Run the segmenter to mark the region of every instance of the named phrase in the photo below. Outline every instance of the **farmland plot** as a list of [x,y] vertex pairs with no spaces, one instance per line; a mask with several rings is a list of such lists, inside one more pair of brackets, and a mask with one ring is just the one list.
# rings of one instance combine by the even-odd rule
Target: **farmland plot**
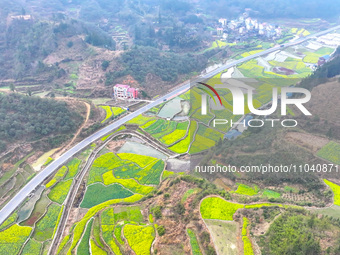
[[340,148],[340,144],[339,144],[335,142],[331,141],[317,152],[317,156],[321,157],[334,163],[340,165],[340,152],[339,154]]
[[127,224],[129,225],[125,225],[123,230],[125,238],[126,238],[128,243],[131,248],[136,254],[137,255],[143,255],[150,254],[151,252],[151,246],[155,236],[154,228],[151,226],[139,226],[133,225]]
[[207,225],[213,238],[215,246],[219,255],[236,255],[238,254],[237,245],[237,223],[235,222],[231,222],[215,220],[211,220],[205,219],[205,222]]

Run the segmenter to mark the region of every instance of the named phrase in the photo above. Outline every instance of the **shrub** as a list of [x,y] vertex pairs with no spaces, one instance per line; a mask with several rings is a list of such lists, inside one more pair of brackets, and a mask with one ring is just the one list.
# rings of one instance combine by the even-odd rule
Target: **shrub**
[[156,219],[158,219],[162,217],[161,206],[157,206],[152,209],[152,213],[155,215]]
[[159,226],[157,226],[157,231],[159,236],[163,236],[165,233],[165,227],[161,225]]

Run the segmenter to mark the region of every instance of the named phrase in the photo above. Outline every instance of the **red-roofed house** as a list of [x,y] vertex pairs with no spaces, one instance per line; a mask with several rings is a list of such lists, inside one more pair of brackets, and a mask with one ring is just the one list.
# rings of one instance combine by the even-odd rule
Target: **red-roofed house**
[[131,88],[129,85],[117,84],[113,87],[114,97],[117,99],[136,99],[138,96],[138,89],[134,88]]

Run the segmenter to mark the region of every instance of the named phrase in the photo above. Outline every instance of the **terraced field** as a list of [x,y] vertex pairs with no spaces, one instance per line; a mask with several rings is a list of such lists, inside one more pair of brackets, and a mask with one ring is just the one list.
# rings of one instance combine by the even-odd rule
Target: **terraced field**
[[[53,237],[58,226],[64,207],[61,205],[68,194],[69,190],[74,178],[79,171],[81,160],[74,158],[67,165],[60,168],[49,182],[38,192],[32,197],[16,212],[11,215],[3,224],[0,229],[6,229],[0,232],[0,238],[5,235],[8,243],[0,241],[1,244],[0,253],[4,255],[8,246],[7,254],[18,254],[19,250],[22,249],[22,254],[39,254],[41,250],[42,252],[47,253]],[[30,233],[31,236],[29,241],[23,246],[24,242]],[[13,234],[13,238],[9,237]]]
[[233,220],[233,216],[236,211],[241,208],[244,208],[244,205],[234,203],[225,201],[224,199],[217,197],[211,197],[204,199],[201,203],[200,208],[201,214],[203,219],[214,219],[231,221]]
[[120,115],[127,111],[119,107],[104,106],[100,106],[100,108],[104,109],[106,113],[105,119],[101,122],[103,123],[110,119],[110,118],[119,116]]
[[323,147],[317,152],[317,156],[321,157],[334,163],[340,165],[340,153],[339,155],[340,148],[340,144],[339,144],[335,142],[331,141]]
[[[155,188],[148,185],[158,185],[160,181],[162,173],[164,169],[164,161],[152,157],[129,153],[120,153],[116,155],[110,152],[102,155],[94,161],[89,173],[89,177],[87,183],[88,187],[86,191],[84,199],[81,205],[83,207],[88,208],[112,199],[125,198],[134,194],[138,194],[145,195],[149,193]],[[117,193],[113,191],[117,189]]]
[[250,186],[243,184],[237,183],[235,184],[239,186],[238,187],[236,191],[235,192],[235,193],[243,195],[251,196],[255,195],[259,192],[259,188],[255,185],[254,187],[250,187]]
[[[236,247],[236,241],[238,238],[236,235],[236,226],[233,221],[233,216],[238,209],[246,208],[245,209],[254,209],[265,207],[274,207],[276,206],[283,207],[281,204],[267,203],[250,204],[248,205],[240,204],[227,201],[219,197],[207,197],[202,200],[200,206],[200,212],[202,217],[206,222],[207,225],[212,232],[212,235],[215,236],[214,242],[218,250],[224,254],[238,254]],[[249,222],[247,218],[243,218],[242,237],[244,254],[248,254],[250,255],[254,254],[253,249],[251,242],[249,238],[248,227]],[[226,229],[221,229],[221,224],[225,224]],[[218,229],[222,231],[217,233]],[[224,236],[223,240],[222,241],[221,236]]]

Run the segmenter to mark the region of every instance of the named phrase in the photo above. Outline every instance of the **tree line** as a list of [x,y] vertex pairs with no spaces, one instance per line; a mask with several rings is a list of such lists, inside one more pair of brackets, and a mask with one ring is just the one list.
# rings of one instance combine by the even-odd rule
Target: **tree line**
[[66,102],[49,99],[44,99],[37,97],[32,97],[23,95],[16,93],[12,93],[8,94],[0,94],[0,133],[2,144],[2,150],[4,150],[7,143],[22,140],[30,141],[40,139],[47,136],[54,135],[64,135],[69,134],[75,131],[82,119],[81,115],[68,107]]

